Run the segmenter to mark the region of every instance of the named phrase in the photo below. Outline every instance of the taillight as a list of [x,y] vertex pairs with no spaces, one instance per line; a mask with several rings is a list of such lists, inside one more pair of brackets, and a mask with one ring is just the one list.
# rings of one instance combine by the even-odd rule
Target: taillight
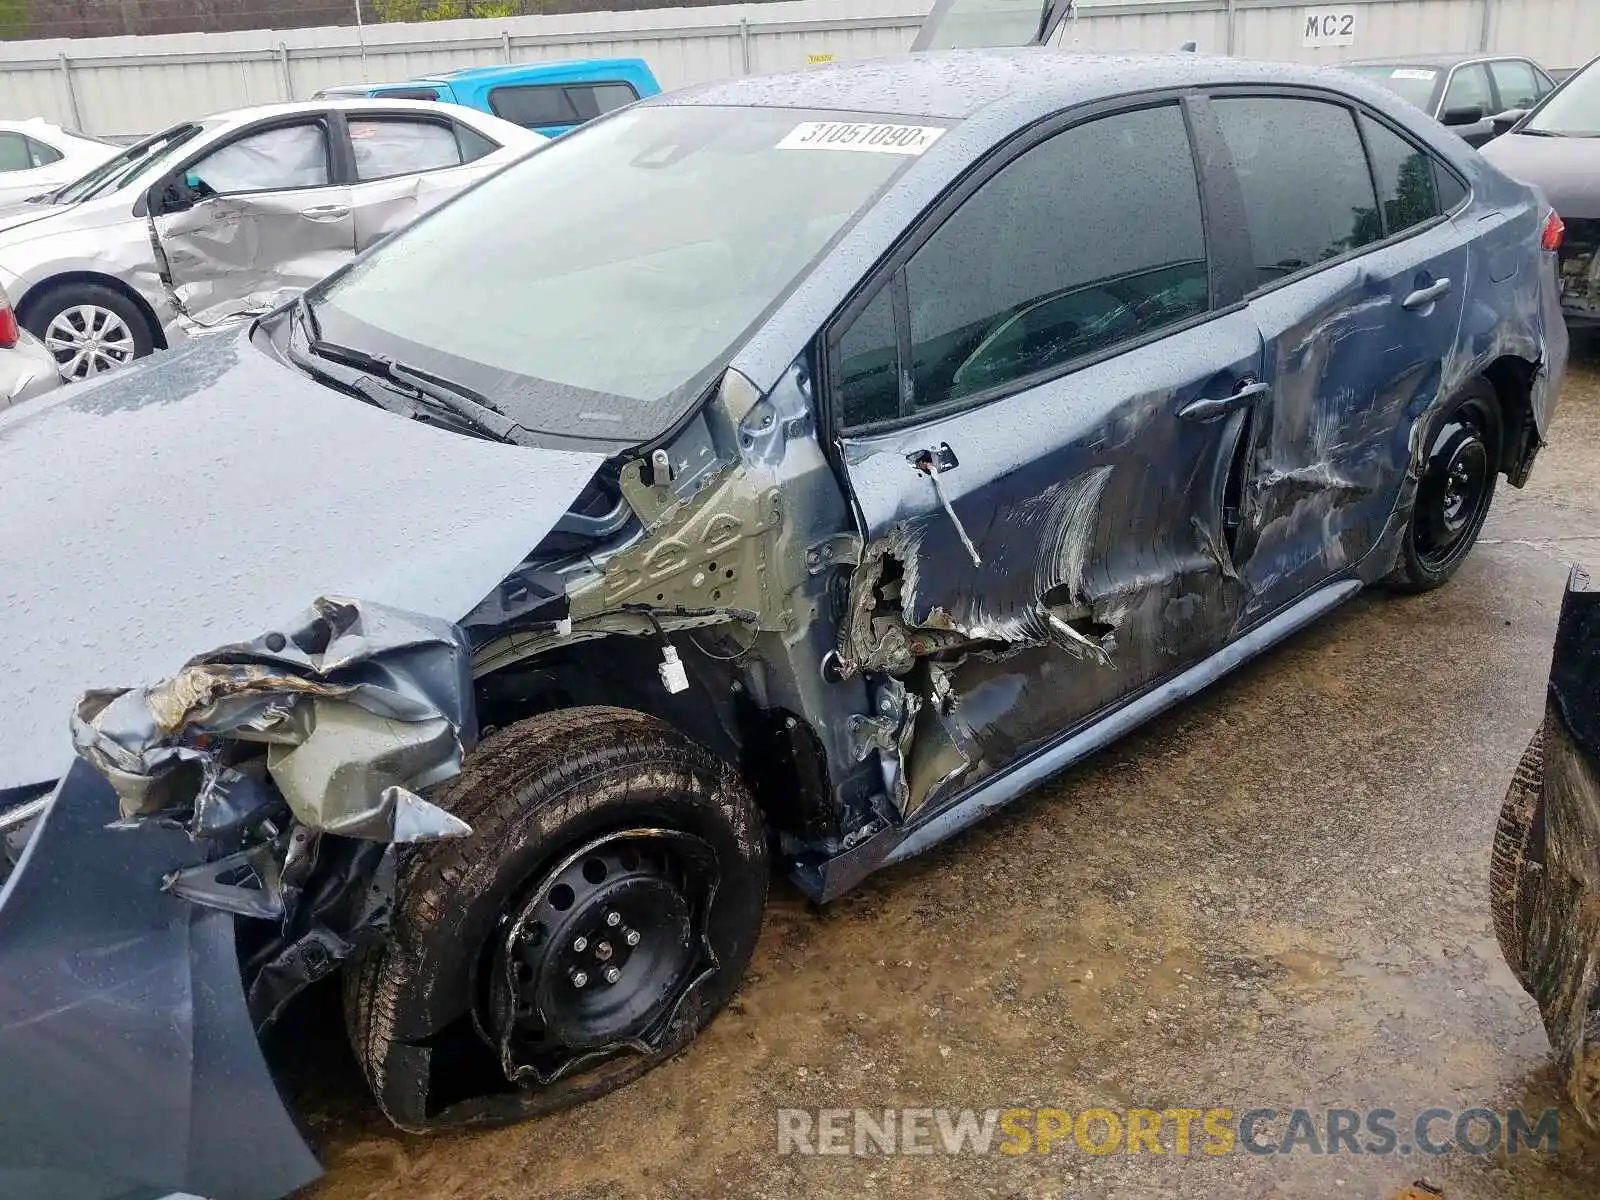
[[1545,251],[1555,252],[1560,250],[1564,242],[1565,224],[1558,213],[1551,211],[1548,216],[1544,228],[1541,240],[1541,245]]
[[0,297],[0,348],[14,348],[19,340],[19,327],[14,312],[8,303]]

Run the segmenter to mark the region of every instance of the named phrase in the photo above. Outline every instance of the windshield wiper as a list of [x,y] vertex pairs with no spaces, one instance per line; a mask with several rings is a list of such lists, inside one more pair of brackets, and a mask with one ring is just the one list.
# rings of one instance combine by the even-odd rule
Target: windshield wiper
[[1565,138],[1573,135],[1554,130],[1530,128],[1524,128],[1516,131],[1519,135],[1528,136],[1554,138]]
[[463,385],[439,377],[399,361],[321,339],[315,314],[301,297],[296,302],[296,310],[308,336],[308,349],[311,354],[370,375],[415,404],[420,402],[432,411],[442,413],[482,436],[513,444],[526,444],[526,431],[480,393]]

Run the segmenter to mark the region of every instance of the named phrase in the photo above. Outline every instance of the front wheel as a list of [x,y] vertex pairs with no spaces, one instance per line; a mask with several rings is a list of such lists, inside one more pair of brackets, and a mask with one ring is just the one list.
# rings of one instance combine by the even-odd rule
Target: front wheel
[[151,353],[154,347],[154,332],[139,305],[112,287],[94,283],[69,283],[54,287],[27,306],[23,323],[51,351],[65,380],[79,380],[119,368]]
[[346,1012],[355,1052],[385,1114],[403,1129],[512,1121],[599,1096],[636,1078],[684,1047],[731,998],[749,962],[761,924],[769,868],[764,826],[747,788],[732,769],[665,723],[637,711],[592,706],[547,713],[519,722],[485,739],[437,801],[474,827],[467,840],[419,845],[401,862],[390,932],[347,973]]
[[1387,582],[1397,592],[1424,592],[1441,586],[1454,574],[1475,543],[1489,511],[1498,479],[1502,431],[1498,398],[1488,382],[1476,378],[1444,407],[1433,423],[1412,512],[1403,537],[1399,563]]

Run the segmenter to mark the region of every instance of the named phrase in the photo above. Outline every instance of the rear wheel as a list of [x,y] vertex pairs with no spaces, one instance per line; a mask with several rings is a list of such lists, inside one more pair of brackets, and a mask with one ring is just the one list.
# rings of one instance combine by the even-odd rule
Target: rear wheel
[[517,723],[484,740],[438,802],[474,826],[468,840],[418,846],[402,864],[390,934],[347,974],[346,1010],[356,1054],[383,1110],[402,1129],[511,1121],[601,1095],[637,1077],[684,1047],[731,998],[745,970],[759,932],[769,872],[764,828],[753,800],[734,770],[660,720],[631,710],[595,707],[551,712]]
[[152,352],[155,337],[150,324],[138,305],[121,292],[99,283],[69,283],[53,288],[27,306],[23,324],[44,343],[55,358],[63,377],[69,380],[83,379],[118,368]]
[[1402,542],[1400,560],[1387,582],[1397,591],[1422,592],[1439,587],[1454,574],[1475,543],[1490,509],[1498,478],[1502,432],[1498,399],[1491,385],[1476,378],[1446,405],[1434,422],[1412,512]]
[[1505,960],[1525,989],[1530,985],[1526,953],[1525,888],[1531,877],[1543,871],[1543,826],[1544,822],[1543,771],[1544,731],[1542,726],[1534,735],[1514,775],[1498,819],[1491,856],[1490,893],[1494,930]]

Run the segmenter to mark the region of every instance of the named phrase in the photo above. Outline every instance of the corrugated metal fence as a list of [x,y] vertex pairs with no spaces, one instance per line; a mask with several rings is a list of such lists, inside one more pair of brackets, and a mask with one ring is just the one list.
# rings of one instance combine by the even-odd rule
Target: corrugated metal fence
[[[0,43],[0,117],[38,116],[107,136],[146,132],[187,117],[241,105],[305,98],[324,86],[365,80],[379,82],[474,65],[589,56],[638,56],[647,60],[667,88],[744,74],[897,53],[906,49],[931,0],[784,0],[775,3],[536,16],[502,19],[273,31]],[[1322,5],[1293,0],[1084,0],[1057,43],[1079,49],[1171,49],[1191,39],[1204,51],[1263,58],[1332,63],[1349,57],[1486,48],[1532,54],[1550,66],[1573,66],[1600,52],[1600,0],[1334,0]],[[1340,44],[1312,44],[1306,21],[1316,14]]]

